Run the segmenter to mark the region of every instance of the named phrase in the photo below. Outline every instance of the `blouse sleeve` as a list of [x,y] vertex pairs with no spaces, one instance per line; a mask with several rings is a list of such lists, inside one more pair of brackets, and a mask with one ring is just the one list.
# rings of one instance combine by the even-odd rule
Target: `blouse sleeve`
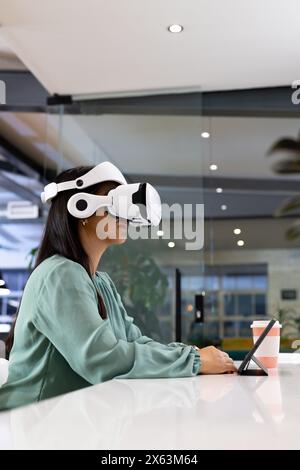
[[57,269],[48,273],[39,292],[37,302],[38,307],[34,319],[34,325],[41,333],[45,335],[66,360],[72,369],[88,382],[92,384],[115,378],[187,377],[196,375],[199,371],[200,361],[200,356],[191,346],[179,345],[170,348],[157,343],[151,347],[139,337],[138,330],[134,329],[135,338],[130,341],[121,340],[116,338],[108,319],[102,319],[99,314],[96,295],[93,284],[83,267],[76,263],[70,262],[64,264]]
[[[162,348],[185,347],[190,347],[185,344],[181,342],[173,342],[166,344],[160,343],[143,334],[139,328],[134,322],[134,318],[128,315],[123,303],[120,295],[118,292],[114,283],[108,274],[106,272],[106,276],[113,290],[119,306],[125,324],[126,334],[127,340],[130,342],[135,341],[141,344],[147,344],[148,346],[155,347],[158,345]],[[198,359],[196,356],[195,360],[197,361],[198,369],[199,371],[200,365],[200,358],[199,353],[197,353]]]

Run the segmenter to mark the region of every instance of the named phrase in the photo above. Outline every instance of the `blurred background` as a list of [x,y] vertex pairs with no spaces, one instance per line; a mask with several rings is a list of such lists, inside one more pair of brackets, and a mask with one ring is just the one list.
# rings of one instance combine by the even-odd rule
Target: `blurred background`
[[[173,1],[131,2],[126,7],[118,0],[107,2],[56,0],[9,2],[0,0],[0,79],[5,86],[5,96],[0,105],[0,335],[3,340],[9,331],[27,279],[30,274],[47,215],[47,208],[41,205],[40,192],[61,170],[79,165],[94,165],[107,160],[117,165],[124,173],[129,182],[148,181],[157,188],[164,203],[205,204],[204,249],[193,251],[186,249],[185,239],[178,240],[163,231],[161,226],[155,240],[129,240],[123,247],[114,247],[105,254],[98,269],[108,271],[118,287],[128,312],[146,334],[162,342],[181,341],[200,345],[216,344],[240,358],[251,344],[251,321],[277,317],[283,323],[281,350],[289,350],[294,339],[300,338],[300,226],[298,222],[300,201],[299,173],[300,169],[300,109],[292,83],[300,77],[300,70],[290,45],[300,39],[297,2],[292,1],[282,10],[282,2],[232,1],[225,7],[214,1]],[[174,216],[171,227],[181,222]]]

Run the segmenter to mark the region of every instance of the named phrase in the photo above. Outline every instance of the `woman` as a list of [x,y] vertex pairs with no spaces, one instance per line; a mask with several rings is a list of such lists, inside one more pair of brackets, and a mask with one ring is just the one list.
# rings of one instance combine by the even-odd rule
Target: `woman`
[[[25,287],[14,330],[8,341],[9,367],[8,381],[0,390],[0,409],[10,408],[41,400],[115,378],[189,377],[199,374],[231,372],[235,370],[233,362],[227,354],[212,347],[200,349],[180,343],[162,344],[144,336],[127,314],[113,282],[105,272],[97,271],[102,255],[110,245],[124,243],[127,235],[127,220],[114,218],[109,212],[96,213],[85,219],[76,218],[66,209],[70,198],[81,190],[73,188],[56,193],[52,199],[42,241],[38,252],[35,269],[30,276]],[[107,180],[85,188],[83,192],[96,195],[106,195],[112,189],[118,186],[121,182]],[[92,168],[88,167],[79,167],[62,172],[56,179],[56,184],[82,178]],[[107,228],[105,234],[99,234],[99,227],[110,227],[112,221],[116,229],[112,234]]]

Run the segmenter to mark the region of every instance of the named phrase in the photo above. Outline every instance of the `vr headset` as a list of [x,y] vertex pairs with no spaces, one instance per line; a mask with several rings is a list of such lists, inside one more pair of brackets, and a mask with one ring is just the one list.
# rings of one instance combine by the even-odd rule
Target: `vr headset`
[[116,217],[128,220],[132,224],[138,226],[147,226],[151,225],[158,226],[161,220],[161,202],[159,194],[151,184],[147,183],[139,183],[127,184],[126,180],[118,168],[110,162],[104,162],[99,164],[84,175],[74,180],[58,183],[51,183],[45,186],[44,191],[41,195],[42,202],[46,203],[52,200],[59,192],[74,189],[83,189],[92,185],[107,181],[113,181],[121,184],[114,189],[110,190],[106,196],[96,195],[83,192],[79,192],[70,197],[67,204],[67,208],[70,214],[78,219],[90,217],[99,209],[105,207],[110,214]]

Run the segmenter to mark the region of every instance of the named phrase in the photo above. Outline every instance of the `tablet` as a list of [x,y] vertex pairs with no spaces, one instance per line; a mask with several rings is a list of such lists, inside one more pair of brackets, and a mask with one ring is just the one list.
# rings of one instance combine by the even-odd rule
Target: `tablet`
[[[276,319],[272,319],[267,325],[266,327],[255,343],[251,350],[247,353],[238,370],[238,375],[268,375],[268,370],[254,355],[254,354],[276,322]],[[248,369],[251,360],[253,360],[260,369]]]

